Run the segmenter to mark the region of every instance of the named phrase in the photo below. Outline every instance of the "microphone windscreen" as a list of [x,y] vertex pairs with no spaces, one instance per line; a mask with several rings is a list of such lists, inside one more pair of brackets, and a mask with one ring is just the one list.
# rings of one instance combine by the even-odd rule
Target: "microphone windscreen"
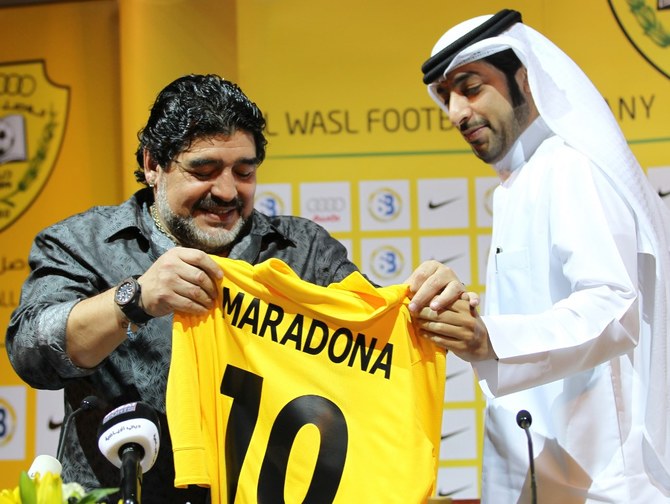
[[93,395],[89,395],[82,400],[80,404],[80,408],[85,411],[103,408],[105,407],[105,402],[101,399]]
[[98,446],[103,455],[117,467],[121,467],[120,453],[122,448],[131,443],[136,443],[142,447],[144,455],[140,463],[143,473],[149,470],[156,461],[160,445],[160,429],[157,414],[150,406],[141,402],[136,402],[123,405],[113,410],[105,416],[98,432]]
[[525,410],[521,410],[517,413],[516,420],[518,425],[523,429],[529,428],[532,422],[532,418],[529,412]]
[[38,472],[41,476],[48,472],[54,475],[60,476],[62,471],[62,466],[58,459],[52,456],[42,454],[44,455],[39,455],[35,458],[28,471],[28,476],[32,479]]

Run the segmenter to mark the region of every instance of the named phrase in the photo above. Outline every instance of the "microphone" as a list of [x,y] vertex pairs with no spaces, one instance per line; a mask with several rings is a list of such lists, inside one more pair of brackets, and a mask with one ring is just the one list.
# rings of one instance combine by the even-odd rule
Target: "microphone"
[[121,482],[120,487],[121,497],[124,504],[139,503],[141,495],[142,474],[148,471],[154,464],[157,458],[160,444],[160,425],[155,410],[145,403],[141,402],[134,402],[117,407],[105,416],[98,431],[98,446],[103,455],[113,464],[121,470]]
[[63,455],[65,436],[70,427],[72,420],[79,414],[84,411],[94,410],[104,406],[104,402],[94,395],[89,395],[84,398],[77,409],[76,409],[66,417],[61,429],[56,459],[61,462]]
[[532,420],[531,414],[525,410],[521,410],[517,413],[516,420],[518,425],[525,431],[528,441],[529,462],[530,472],[531,498],[532,504],[537,504],[537,497],[535,475],[534,464],[533,445],[531,435],[529,430]]

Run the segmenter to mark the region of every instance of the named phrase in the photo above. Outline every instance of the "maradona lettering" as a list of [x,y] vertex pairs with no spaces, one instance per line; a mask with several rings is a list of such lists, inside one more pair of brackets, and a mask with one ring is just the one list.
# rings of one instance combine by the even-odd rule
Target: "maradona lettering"
[[331,362],[338,364],[344,363],[348,366],[371,374],[382,373],[384,378],[390,380],[393,350],[393,344],[386,343],[378,349],[378,340],[374,337],[370,339],[370,343],[366,346],[366,336],[361,333],[354,335],[350,329],[343,327],[334,330],[321,320],[305,318],[302,314],[286,314],[283,308],[272,303],[266,303],[255,297],[248,296],[243,292],[238,292],[233,299],[229,287],[224,287],[222,299],[223,317],[240,330],[246,326],[252,333],[260,337],[268,335],[273,342],[283,345],[292,344],[296,350],[307,354],[316,355],[325,352]]

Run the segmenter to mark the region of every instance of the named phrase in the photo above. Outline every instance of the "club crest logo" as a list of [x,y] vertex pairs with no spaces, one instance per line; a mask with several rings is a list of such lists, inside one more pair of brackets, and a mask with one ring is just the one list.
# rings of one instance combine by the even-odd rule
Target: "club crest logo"
[[610,7],[617,21],[627,38],[644,59],[665,76],[670,78],[670,0],[609,0]]
[[17,220],[36,198],[48,180],[56,161],[63,141],[68,111],[69,88],[55,84],[48,79],[43,60],[17,63],[0,63],[0,233]]

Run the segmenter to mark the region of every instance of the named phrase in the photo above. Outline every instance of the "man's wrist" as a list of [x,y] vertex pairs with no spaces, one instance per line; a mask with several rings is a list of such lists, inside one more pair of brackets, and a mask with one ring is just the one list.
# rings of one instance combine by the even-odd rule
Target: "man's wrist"
[[147,313],[144,309],[142,305],[141,286],[137,280],[137,277],[128,277],[117,286],[114,293],[114,301],[130,324],[141,327],[154,317]]

